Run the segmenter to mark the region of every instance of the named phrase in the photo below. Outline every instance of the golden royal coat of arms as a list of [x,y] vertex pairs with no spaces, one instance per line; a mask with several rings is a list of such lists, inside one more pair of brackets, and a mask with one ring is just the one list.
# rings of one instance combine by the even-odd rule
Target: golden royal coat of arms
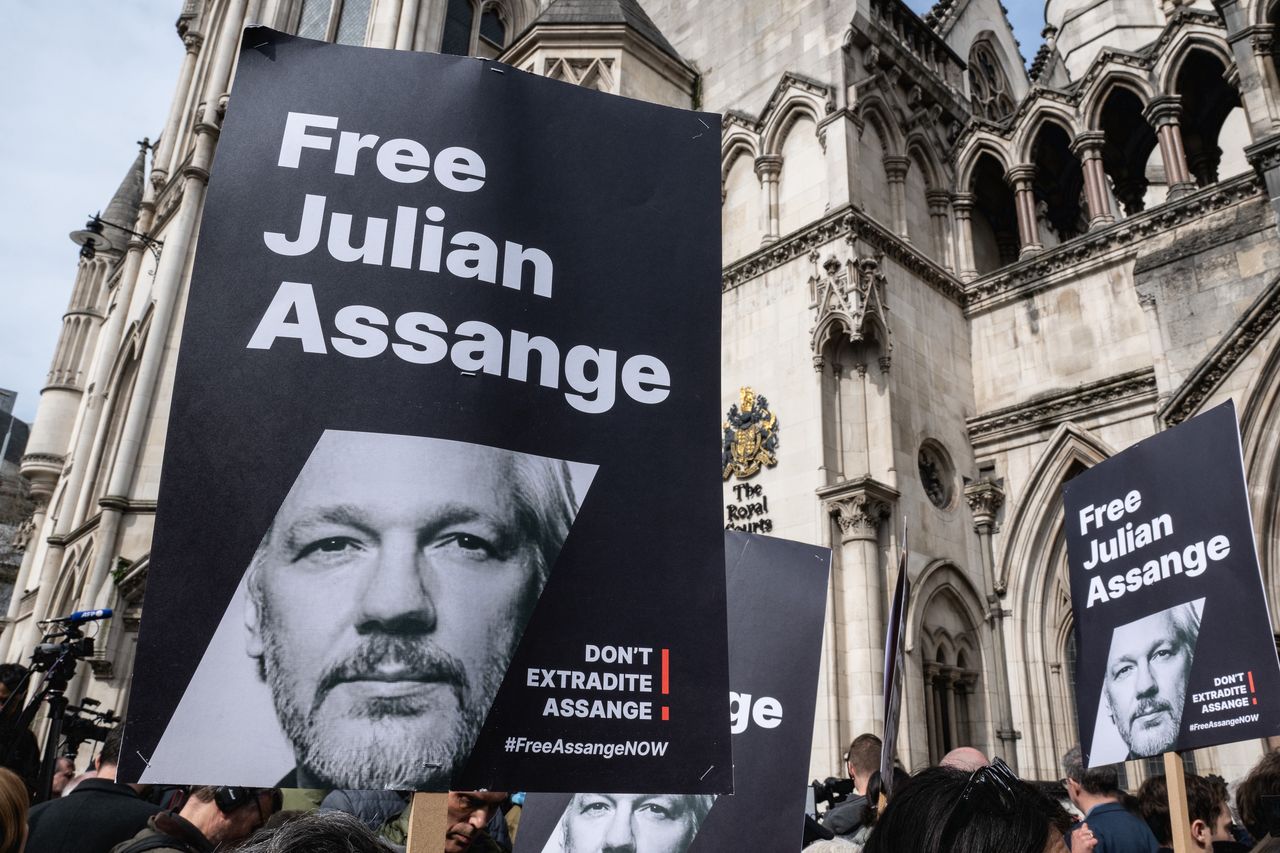
[[775,415],[769,411],[767,399],[763,396],[757,396],[752,388],[743,386],[740,390],[740,404],[731,405],[723,426],[722,460],[724,481],[735,475],[740,479],[748,479],[763,467],[773,467],[777,462],[775,454],[778,441],[778,424]]

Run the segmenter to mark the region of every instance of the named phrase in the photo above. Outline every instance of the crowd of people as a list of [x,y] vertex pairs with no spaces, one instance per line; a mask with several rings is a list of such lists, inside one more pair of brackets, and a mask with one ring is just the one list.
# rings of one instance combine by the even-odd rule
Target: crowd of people
[[[1086,768],[1078,747],[1063,756],[1061,780],[1051,783],[1021,781],[1003,761],[966,746],[951,752],[938,764],[910,775],[898,768],[888,786],[880,777],[881,740],[866,733],[854,739],[846,756],[847,783],[848,796],[827,809],[820,822],[808,820],[806,853],[1164,853],[1173,849],[1173,835],[1186,833],[1193,851],[1280,853],[1280,753],[1268,753],[1232,791],[1221,777],[1185,774],[1186,827],[1173,824],[1165,776],[1149,777],[1133,795],[1121,789],[1116,765]],[[53,796],[33,806],[39,764],[34,739],[9,737],[12,745],[0,762],[0,853],[201,853],[233,849],[258,853],[385,853],[406,848],[412,820],[408,792],[228,787],[153,787],[117,782],[122,727],[113,728],[89,768],[78,774],[70,756],[59,759],[52,781]],[[524,795],[484,791],[454,791],[447,796],[446,832],[440,847],[446,853],[511,853]],[[575,833],[572,853],[576,853],[686,853],[701,819],[685,821],[693,830],[646,834],[616,814],[648,815],[647,807],[610,809],[606,827]],[[15,691],[16,669],[0,671],[0,692]],[[588,812],[596,824],[605,819],[605,811],[593,801]],[[712,805],[709,796],[696,812],[703,818]],[[618,795],[577,795],[600,799]]]
[[809,835],[819,837],[805,847],[806,853],[1052,853],[1172,853],[1175,833],[1186,835],[1195,853],[1280,853],[1280,753],[1267,753],[1232,792],[1222,777],[1185,774],[1187,827],[1173,825],[1165,775],[1149,777],[1134,795],[1121,789],[1117,764],[1086,769],[1078,746],[1062,757],[1063,778],[1050,784],[1020,780],[1000,758],[990,759],[970,746],[951,751],[940,763],[909,776],[898,770],[888,798],[881,797],[880,738],[866,733],[853,741],[847,754],[847,770],[854,789],[848,799],[829,808],[820,825],[810,824]]

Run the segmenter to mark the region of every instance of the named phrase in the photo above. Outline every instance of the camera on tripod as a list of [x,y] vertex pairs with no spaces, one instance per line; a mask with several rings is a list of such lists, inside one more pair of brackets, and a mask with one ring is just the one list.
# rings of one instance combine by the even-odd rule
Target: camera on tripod
[[815,805],[824,802],[828,803],[828,809],[845,801],[854,791],[854,783],[852,779],[843,779],[835,777],[828,777],[824,782],[813,780],[810,785],[813,790]]
[[97,700],[85,698],[79,706],[69,705],[66,710],[66,716],[63,721],[62,734],[65,754],[71,754],[77,752],[81,744],[87,741],[104,741],[120,720],[110,708],[104,712],[96,710],[102,704]]

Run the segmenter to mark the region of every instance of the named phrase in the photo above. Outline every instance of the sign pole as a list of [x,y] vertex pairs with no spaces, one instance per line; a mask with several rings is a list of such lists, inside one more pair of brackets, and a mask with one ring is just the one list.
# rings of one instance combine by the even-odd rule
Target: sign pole
[[447,828],[447,793],[413,793],[412,798],[409,827],[406,845],[406,853],[439,853],[444,847]]
[[1163,753],[1173,849],[1177,853],[1189,853],[1193,849],[1187,800],[1185,770],[1181,753],[1173,751]]

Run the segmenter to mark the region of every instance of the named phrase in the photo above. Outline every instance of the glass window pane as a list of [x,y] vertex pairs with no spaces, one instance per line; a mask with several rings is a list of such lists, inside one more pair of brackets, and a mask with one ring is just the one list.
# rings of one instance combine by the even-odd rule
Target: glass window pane
[[472,19],[472,8],[470,0],[449,0],[441,49],[441,53],[465,56],[469,54]]
[[336,39],[337,43],[352,45],[364,45],[371,5],[371,0],[343,0],[337,30]]
[[491,7],[483,12],[480,23],[480,35],[497,47],[504,47],[506,39],[506,27],[495,8]]
[[328,22],[332,0],[303,0],[296,35],[303,37],[322,40],[326,38]]

